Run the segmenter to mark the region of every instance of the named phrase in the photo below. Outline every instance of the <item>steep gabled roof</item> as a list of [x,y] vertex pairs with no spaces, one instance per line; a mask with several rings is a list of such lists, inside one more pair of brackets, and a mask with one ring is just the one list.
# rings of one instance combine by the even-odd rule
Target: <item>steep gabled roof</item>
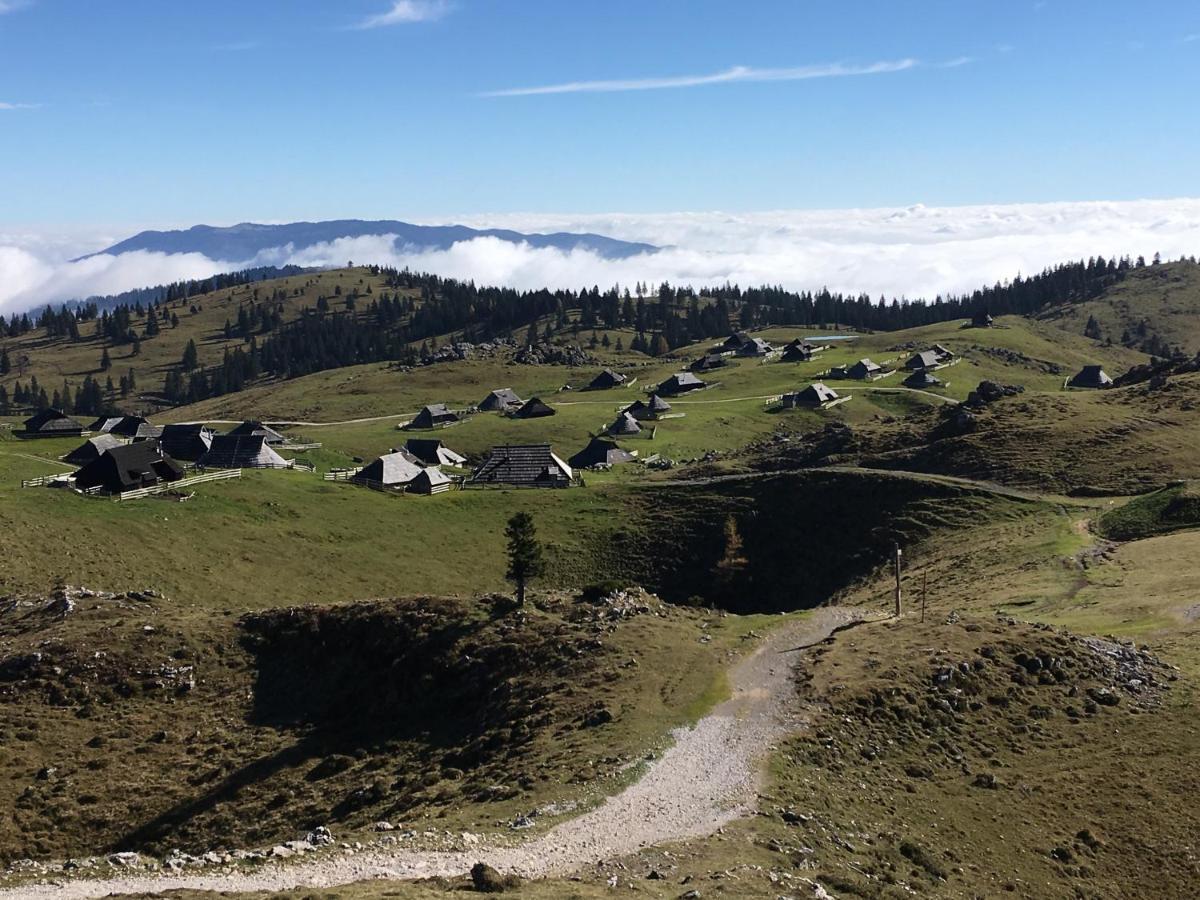
[[633,435],[641,432],[641,427],[636,418],[627,411],[622,411],[606,430],[607,434],[618,436],[623,435]]
[[600,390],[607,389],[619,386],[623,384],[627,381],[627,377],[610,369],[606,368],[591,380],[588,386],[589,390]]
[[839,399],[838,393],[821,382],[815,382],[791,395],[793,403],[799,405],[819,405]]
[[725,350],[730,351],[735,351],[739,349],[751,340],[751,336],[746,332],[742,331],[733,332],[720,346]]
[[349,479],[362,482],[368,481],[388,485],[404,485],[410,483],[422,472],[423,468],[418,459],[406,451],[395,451],[378,457]]
[[908,376],[903,382],[904,386],[912,388],[926,388],[939,386],[943,383],[930,372],[924,369],[919,369]]
[[573,475],[571,467],[553,453],[549,444],[507,445],[492,448],[487,459],[473,474],[470,481],[479,484],[506,484],[515,486],[538,487],[565,486],[571,482]]
[[863,378],[882,370],[880,366],[868,358],[864,358],[855,363],[845,371],[851,378]]
[[668,395],[678,394],[703,387],[707,384],[689,372],[681,372],[673,375],[658,385],[657,393]]
[[636,419],[641,420],[654,419],[671,410],[671,405],[655,392],[646,401],[640,400],[636,401],[624,410]]
[[1098,388],[1111,386],[1113,382],[1111,378],[1100,365],[1086,365],[1070,380],[1069,384],[1075,387]]
[[763,356],[773,352],[773,347],[767,342],[760,338],[752,338],[744,343],[737,351],[738,354],[744,356]]
[[588,468],[598,465],[616,465],[630,462],[636,459],[636,455],[620,448],[613,439],[599,436],[591,439],[588,445],[569,459],[569,464],[575,468]]
[[486,411],[502,411],[519,406],[524,402],[511,388],[502,388],[491,391],[479,405],[480,409]]
[[440,465],[461,466],[466,460],[463,456],[447,448],[440,439],[421,439],[411,438],[406,441],[405,449],[408,453],[423,463],[431,466]]
[[76,486],[81,489],[100,488],[111,493],[121,493],[166,482],[176,481],[183,477],[182,467],[175,461],[162,453],[156,443],[147,441],[108,448],[98,457],[78,470],[74,476]]
[[228,434],[238,436],[262,436],[268,445],[275,445],[286,443],[286,437],[274,429],[258,421],[248,420],[233,428]]
[[284,468],[288,466],[287,461],[268,445],[265,437],[261,435],[243,435],[228,434],[213,436],[210,450],[198,459],[201,466],[209,468]]
[[935,350],[919,351],[906,362],[906,368],[913,370],[917,369],[934,368],[942,364],[942,356]]
[[409,485],[409,490],[415,493],[421,493],[430,494],[448,489],[453,480],[437,467],[426,467],[421,470]]
[[414,429],[431,428],[439,424],[444,424],[458,421],[460,417],[443,403],[426,405],[407,426]]
[[62,435],[80,434],[84,429],[82,424],[57,409],[43,409],[23,422],[26,433],[51,436]]
[[200,424],[171,424],[163,427],[162,432],[158,440],[163,452],[174,459],[192,462],[196,461],[211,449],[213,437],[212,430]]
[[538,397],[533,397],[525,403],[515,412],[514,417],[521,419],[529,419],[555,415],[556,411]]
[[112,417],[101,417],[91,424],[87,429],[93,432],[108,433],[131,438],[136,436],[140,427],[149,423],[144,417],[127,415]]
[[82,466],[96,459],[106,451],[112,448],[122,446],[123,442],[110,434],[101,434],[87,440],[65,457],[64,461],[75,465]]
[[690,368],[695,371],[706,371],[727,366],[728,362],[721,354],[715,353],[710,353],[701,357],[692,363]]

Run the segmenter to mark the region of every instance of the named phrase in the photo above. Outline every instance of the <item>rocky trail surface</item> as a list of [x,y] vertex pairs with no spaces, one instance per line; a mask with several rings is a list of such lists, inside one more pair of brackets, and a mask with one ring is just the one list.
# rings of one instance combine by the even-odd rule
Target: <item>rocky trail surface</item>
[[729,673],[731,696],[690,728],[676,730],[674,744],[649,765],[641,778],[594,809],[558,825],[539,837],[514,847],[478,847],[468,851],[445,852],[373,847],[352,854],[318,853],[290,863],[270,863],[250,872],[225,869],[189,872],[115,871],[103,877],[59,878],[0,889],[0,898],[91,898],[182,889],[221,891],[279,891],[307,887],[329,887],[369,879],[414,879],[465,874],[479,860],[503,872],[532,878],[562,875],[657,844],[705,836],[755,809],[764,758],[780,738],[805,727],[804,710],[796,700],[792,674],[797,655],[854,618],[850,611],[823,608],[772,631],[751,654],[739,661]]

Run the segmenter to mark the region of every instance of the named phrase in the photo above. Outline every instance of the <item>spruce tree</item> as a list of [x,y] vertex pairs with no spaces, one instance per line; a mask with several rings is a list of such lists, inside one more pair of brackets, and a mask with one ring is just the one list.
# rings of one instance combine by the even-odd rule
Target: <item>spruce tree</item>
[[519,606],[524,604],[526,587],[528,580],[541,576],[546,568],[541,546],[536,537],[536,529],[532,515],[526,512],[520,512],[513,515],[508,521],[505,533],[507,540],[508,566],[506,577],[515,584],[517,593],[516,599]]

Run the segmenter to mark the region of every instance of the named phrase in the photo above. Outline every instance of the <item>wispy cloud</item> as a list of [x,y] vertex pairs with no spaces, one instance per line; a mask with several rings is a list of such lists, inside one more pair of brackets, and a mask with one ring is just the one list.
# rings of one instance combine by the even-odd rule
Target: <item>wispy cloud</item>
[[1193,33],[1187,35],[1183,37],[1182,42],[1185,43],[1190,43],[1200,41],[1200,33]]
[[23,110],[34,109],[39,108],[40,104],[18,103],[0,102],[0,111]]
[[959,56],[938,64],[937,68],[957,68],[975,62],[975,58],[968,56]]
[[33,0],[0,0],[0,15],[11,13],[28,6]]
[[480,95],[487,97],[505,97],[575,93],[598,93],[688,88],[740,82],[774,82],[871,75],[899,72],[917,67],[921,64],[913,58],[859,65],[851,65],[838,63],[785,68],[758,68],[738,66],[716,73],[697,75],[569,82],[559,84],[488,91]]
[[442,18],[452,10],[449,0],[393,0],[391,9],[385,12],[367,17],[352,27],[361,30],[432,21]]

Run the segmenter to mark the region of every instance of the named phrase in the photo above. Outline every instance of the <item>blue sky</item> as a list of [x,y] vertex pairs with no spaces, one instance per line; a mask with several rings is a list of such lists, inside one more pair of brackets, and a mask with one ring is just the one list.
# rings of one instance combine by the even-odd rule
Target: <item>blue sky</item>
[[[1194,113],[1200,76],[1200,6],[1193,2],[1135,3],[1110,0],[805,2],[458,0],[248,0],[187,3],[156,0],[0,0],[0,224],[185,223],[344,217],[426,218],[470,213],[800,209],[1196,196],[1200,171],[1200,121]],[[578,83],[629,82],[610,89],[494,96],[495,92]],[[655,80],[694,77],[699,84],[654,88]]]

